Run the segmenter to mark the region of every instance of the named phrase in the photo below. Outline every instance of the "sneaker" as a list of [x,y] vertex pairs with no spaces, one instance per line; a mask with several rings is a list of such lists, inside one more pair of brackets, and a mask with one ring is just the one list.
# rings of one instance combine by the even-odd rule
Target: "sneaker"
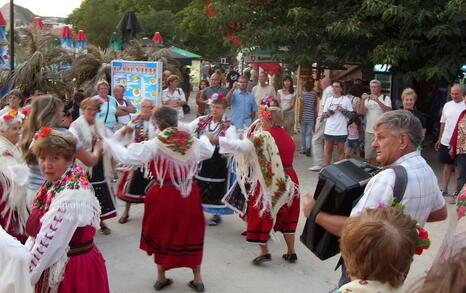
[[315,165],[317,166],[313,166],[309,168],[308,169],[308,170],[317,172],[321,170],[322,168],[323,167],[319,166]]
[[215,226],[221,223],[221,219],[222,220],[220,216],[219,215],[215,215],[208,221],[208,225],[211,226]]

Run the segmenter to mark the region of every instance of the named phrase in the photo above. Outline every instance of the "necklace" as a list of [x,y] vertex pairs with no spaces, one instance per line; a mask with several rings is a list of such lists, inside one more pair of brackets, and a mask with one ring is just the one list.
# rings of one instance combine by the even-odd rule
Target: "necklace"
[[213,121],[212,119],[208,125],[208,130],[211,134],[212,133],[216,132],[219,127],[221,123],[220,122],[216,123],[215,127],[212,129],[211,130],[211,125],[213,122]]

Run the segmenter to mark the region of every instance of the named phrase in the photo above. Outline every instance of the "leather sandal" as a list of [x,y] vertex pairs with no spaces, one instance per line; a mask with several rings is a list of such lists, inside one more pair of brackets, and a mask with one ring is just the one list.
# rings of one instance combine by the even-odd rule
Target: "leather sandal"
[[284,254],[283,253],[282,258],[285,260],[290,263],[295,263],[297,260],[297,256],[294,252],[293,254]]
[[270,253],[268,254],[262,255],[257,257],[253,259],[252,263],[255,265],[259,265],[265,262],[267,262],[271,261],[271,255]]
[[190,288],[197,292],[204,292],[205,290],[204,284],[202,283],[195,283],[193,279],[192,281],[189,282],[188,285]]
[[172,284],[173,282],[173,280],[169,278],[167,278],[165,282],[156,281],[156,282],[153,286],[156,291],[159,291]]

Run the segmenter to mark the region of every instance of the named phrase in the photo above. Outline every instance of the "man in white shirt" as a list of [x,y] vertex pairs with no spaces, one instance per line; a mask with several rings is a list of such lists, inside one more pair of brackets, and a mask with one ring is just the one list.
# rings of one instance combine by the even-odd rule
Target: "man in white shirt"
[[[422,126],[419,120],[410,112],[406,110],[397,110],[384,113],[375,124],[375,139],[373,143],[376,153],[376,159],[382,166],[401,165],[406,169],[408,176],[407,184],[401,204],[405,206],[405,211],[422,226],[427,222],[441,221],[447,218],[447,211],[444,200],[438,186],[437,179],[432,169],[417,150],[423,139]],[[351,216],[357,215],[365,209],[376,208],[378,204],[383,202],[387,203],[393,196],[395,180],[395,172],[391,169],[387,169],[380,172],[371,179],[365,188],[363,196],[352,209]],[[316,223],[329,232],[337,236],[341,236],[341,232],[347,217],[345,216],[330,214],[322,211],[317,214]],[[304,213],[308,217],[315,204],[315,200],[308,193],[304,201]]]
[[132,103],[127,99],[125,99],[124,94],[125,94],[125,90],[124,86],[120,85],[118,85],[114,88],[113,92],[114,96],[117,101],[118,105],[116,114],[117,118],[117,122],[116,130],[121,128],[129,123],[131,119],[130,114],[135,113],[136,113],[136,109]]
[[362,101],[359,105],[358,114],[362,115],[365,114],[366,116],[366,123],[364,140],[364,144],[365,158],[369,163],[374,164],[376,163],[376,154],[375,149],[371,146],[375,138],[374,131],[374,127],[375,123],[380,116],[384,113],[392,110],[391,98],[388,96],[382,94],[381,89],[381,82],[377,80],[371,80],[370,83],[370,88],[371,94],[369,95],[365,93],[362,96]]
[[[435,148],[439,153],[439,160],[442,165],[443,163],[442,190],[443,196],[448,196],[448,186],[452,172],[455,176],[454,183],[456,186],[457,182],[458,172],[455,166],[455,161],[451,158],[449,153],[450,149],[449,144],[457,121],[462,111],[466,109],[466,105],[463,101],[463,89],[460,84],[456,84],[451,87],[450,94],[452,100],[446,103],[443,108],[440,123],[440,129],[439,140],[435,143]],[[458,190],[455,186],[454,191]]]
[[331,80],[327,77],[323,77],[320,82],[323,90],[321,98],[317,100],[318,106],[319,106],[316,121],[315,131],[312,138],[312,149],[313,159],[314,165],[308,169],[314,171],[320,171],[324,163],[324,134],[325,124],[326,120],[321,119],[323,113],[323,109],[327,99],[333,96],[333,89],[331,85]]
[[268,84],[268,74],[264,72],[260,72],[259,75],[259,83],[255,86],[254,86],[252,90],[252,94],[254,95],[257,105],[260,105],[263,98],[266,97],[271,97],[275,99],[276,97],[276,93],[275,89],[272,85]]

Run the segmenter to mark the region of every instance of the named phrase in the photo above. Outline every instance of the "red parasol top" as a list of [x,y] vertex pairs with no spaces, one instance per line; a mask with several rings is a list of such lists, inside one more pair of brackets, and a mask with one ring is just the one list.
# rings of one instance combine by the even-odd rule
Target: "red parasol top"
[[45,26],[40,17],[35,17],[31,24],[31,27],[41,29],[41,30],[45,28]]
[[79,30],[78,35],[77,33],[76,40],[79,41],[87,41],[87,37],[83,30]]
[[0,26],[6,26],[7,24],[4,18],[2,13],[0,11]]
[[153,38],[151,39],[155,42],[159,43],[163,43],[164,41],[162,36],[159,32],[155,32]]
[[60,37],[63,38],[73,38],[73,34],[70,28],[68,27],[70,26],[64,26],[61,33]]

